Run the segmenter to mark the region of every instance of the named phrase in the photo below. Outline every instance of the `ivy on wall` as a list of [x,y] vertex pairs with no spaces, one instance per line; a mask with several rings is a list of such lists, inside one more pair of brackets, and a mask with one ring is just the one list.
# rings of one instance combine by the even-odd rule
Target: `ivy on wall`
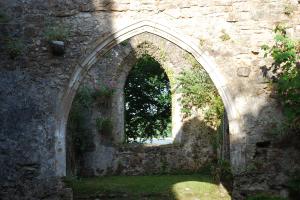
[[192,113],[193,108],[200,109],[204,116],[204,120],[211,126],[216,128],[220,125],[222,116],[224,109],[223,104],[218,92],[209,76],[199,63],[195,60],[193,56],[188,54],[184,57],[191,63],[192,67],[191,69],[187,69],[180,73],[180,75],[176,78],[179,86],[177,90],[182,96],[180,100],[182,107],[182,111],[185,115],[185,117],[190,116]]
[[232,183],[233,177],[231,173],[231,169],[230,162],[224,159],[219,155],[221,146],[223,143],[223,123],[224,108],[222,100],[218,93],[218,92],[212,81],[207,73],[199,63],[195,59],[192,55],[186,53],[185,58],[193,66],[189,69],[186,69],[180,73],[176,80],[178,87],[177,91],[182,95],[180,102],[182,107],[182,111],[185,116],[183,117],[189,117],[193,115],[194,110],[196,115],[202,114],[204,118],[204,122],[208,127],[212,127],[215,131],[210,133],[211,144],[216,155],[215,160],[211,164],[210,170],[215,182],[221,182],[226,185],[227,188],[232,188]]
[[[108,109],[111,102],[111,97],[115,89],[109,87],[103,84],[99,89],[93,89],[89,87],[85,86],[80,87],[74,99],[70,113],[68,123],[68,132],[71,134],[72,142],[77,153],[80,154],[88,150],[89,146],[93,143],[92,138],[91,131],[92,133],[91,126],[92,128],[91,122],[92,108],[93,104],[94,104],[105,109]],[[111,137],[113,127],[110,117],[102,118],[104,117],[98,117],[95,121],[96,127],[99,133],[103,135],[110,135]]]
[[271,56],[274,62],[270,68],[275,74],[272,78],[272,84],[275,90],[279,100],[283,107],[284,114],[286,118],[286,124],[289,129],[296,130],[300,130],[300,63],[300,42],[293,39],[289,38],[283,25],[277,25],[274,31],[275,33],[274,42],[271,46],[263,45],[262,48],[265,52],[264,57]]
[[72,144],[74,147],[76,155],[80,155],[87,150],[88,146],[89,141],[90,143],[91,137],[90,139],[91,133],[90,135],[91,130],[88,124],[87,116],[89,116],[91,112],[91,108],[93,101],[92,95],[92,91],[90,88],[86,87],[81,87],[83,88],[80,88],[76,95],[72,104],[72,107],[69,115],[68,124],[68,131],[70,135],[71,133],[71,140]]

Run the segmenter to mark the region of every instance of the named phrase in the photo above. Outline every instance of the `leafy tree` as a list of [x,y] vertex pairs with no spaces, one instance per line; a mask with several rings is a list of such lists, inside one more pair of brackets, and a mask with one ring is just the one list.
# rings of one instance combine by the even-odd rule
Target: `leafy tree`
[[126,132],[125,137],[126,142],[144,142],[145,140],[157,137],[166,137],[170,131],[171,115],[171,94],[169,81],[166,74],[159,64],[154,58],[147,54],[143,54],[137,61],[130,73],[127,79],[124,91],[125,91],[125,107],[126,111],[125,116],[126,121],[125,128]]

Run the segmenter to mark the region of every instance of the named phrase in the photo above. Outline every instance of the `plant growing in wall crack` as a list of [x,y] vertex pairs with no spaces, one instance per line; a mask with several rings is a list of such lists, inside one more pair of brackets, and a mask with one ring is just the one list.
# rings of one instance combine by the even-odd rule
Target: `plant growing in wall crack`
[[281,25],[277,25],[274,31],[275,33],[274,42],[271,46],[263,45],[262,48],[265,52],[264,57],[270,56],[273,58],[274,62],[270,68],[275,74],[272,78],[272,83],[277,94],[279,100],[282,105],[289,129],[293,130],[299,133],[300,127],[300,61],[300,42],[289,38],[286,32],[285,27]]
[[47,28],[45,32],[45,36],[47,40],[49,43],[52,53],[55,55],[61,56],[62,55],[65,53],[65,43],[69,37],[70,33],[68,28],[62,25],[52,25]]
[[222,36],[221,34],[220,39],[223,41],[227,41],[231,39],[229,35],[229,34],[226,33],[225,30],[222,30]]
[[111,100],[112,96],[114,93],[115,89],[111,87],[114,87],[112,86],[110,87],[104,84],[99,87],[100,88],[95,89],[95,91],[93,95],[94,98],[99,105],[102,105],[106,107],[109,107],[110,103],[111,105]]
[[13,59],[14,59],[20,55],[21,55],[24,50],[24,44],[22,40],[18,38],[8,38],[6,41],[6,48],[7,52],[12,60]]
[[100,117],[96,119],[96,124],[97,130],[98,130],[100,134],[108,136],[111,136],[113,128],[112,121],[108,118],[104,118]]
[[0,10],[0,23],[8,23],[9,22],[9,18],[6,13],[2,10]]
[[294,5],[289,4],[287,5],[285,5],[284,8],[284,14],[288,16],[291,16],[296,9],[292,6]]

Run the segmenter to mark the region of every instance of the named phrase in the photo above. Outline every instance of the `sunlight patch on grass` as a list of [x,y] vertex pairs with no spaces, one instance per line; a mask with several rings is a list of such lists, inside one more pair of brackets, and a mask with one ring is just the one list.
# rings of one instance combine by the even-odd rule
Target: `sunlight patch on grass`
[[221,190],[218,185],[212,183],[196,181],[187,181],[183,182],[177,183],[173,186],[172,190],[175,195],[176,200],[198,200],[202,199],[209,200],[230,200],[231,198],[227,191]]
[[118,194],[122,195],[126,194],[126,198],[117,198],[120,199],[142,199],[145,197],[150,200],[158,199],[171,200],[188,200],[192,199],[195,200],[199,199],[212,200],[229,200],[231,199],[226,190],[222,190],[219,186],[213,183],[212,179],[208,175],[196,174],[189,175],[165,175],[143,176],[117,176],[97,177],[91,178],[69,179],[65,180],[66,184],[73,189],[75,199],[84,199],[81,197],[96,197],[101,195]]

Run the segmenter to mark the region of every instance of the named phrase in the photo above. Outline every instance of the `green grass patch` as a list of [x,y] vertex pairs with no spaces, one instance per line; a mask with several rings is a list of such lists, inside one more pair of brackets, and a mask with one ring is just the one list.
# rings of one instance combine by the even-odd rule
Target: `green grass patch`
[[[201,199],[212,200],[229,200],[231,199],[228,193],[217,184],[213,183],[212,178],[206,175],[195,174],[191,175],[174,175],[140,176],[115,176],[74,179],[66,179],[66,184],[73,189],[75,199],[91,197],[96,197],[105,194],[109,196],[109,194],[122,194],[125,199],[142,199],[143,197],[147,197],[147,199],[160,199],[169,200],[173,199],[180,200]],[[116,198],[120,200],[124,198]]]
[[273,196],[262,194],[254,196],[252,196],[247,198],[246,200],[288,200],[286,199],[281,197]]

